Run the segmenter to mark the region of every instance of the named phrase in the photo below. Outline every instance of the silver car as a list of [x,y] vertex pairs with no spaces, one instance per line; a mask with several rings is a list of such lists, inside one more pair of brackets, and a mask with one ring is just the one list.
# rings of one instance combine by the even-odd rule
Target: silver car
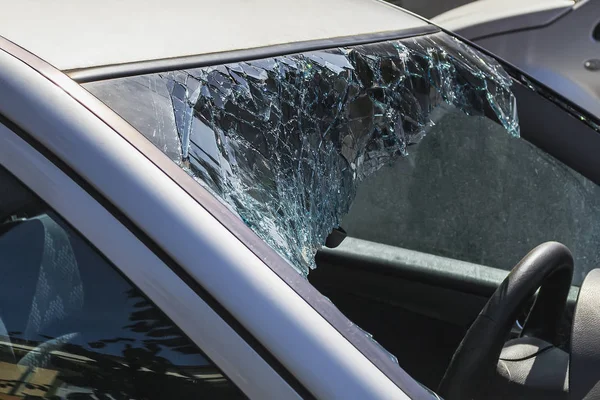
[[600,334],[597,328],[600,195],[600,122],[527,75],[414,15],[377,0],[242,1],[212,2],[197,0],[84,2],[65,0],[61,4],[25,0],[3,4],[0,30],[0,399],[185,399],[192,398],[313,399],[373,399],[596,398],[600,376]]

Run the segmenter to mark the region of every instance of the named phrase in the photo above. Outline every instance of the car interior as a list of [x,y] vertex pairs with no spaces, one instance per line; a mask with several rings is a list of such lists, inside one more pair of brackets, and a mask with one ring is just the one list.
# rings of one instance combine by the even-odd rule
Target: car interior
[[398,359],[399,364],[414,378],[447,399],[483,398],[564,399],[597,398],[600,378],[600,332],[597,328],[600,296],[597,244],[600,232],[596,222],[600,212],[599,180],[592,149],[600,148],[598,133],[550,100],[517,84],[513,89],[518,99],[522,138],[509,138],[500,126],[488,120],[450,114],[433,128],[408,156],[378,171],[373,178],[359,186],[355,200],[339,229],[333,231],[324,247],[316,255],[317,268],[311,271],[307,279],[349,317]]

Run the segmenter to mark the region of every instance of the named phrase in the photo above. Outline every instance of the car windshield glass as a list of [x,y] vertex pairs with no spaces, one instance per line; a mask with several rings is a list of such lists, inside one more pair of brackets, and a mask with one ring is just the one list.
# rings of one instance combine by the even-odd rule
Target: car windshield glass
[[511,80],[498,63],[449,35],[438,33],[432,35],[220,65],[89,83],[85,87],[116,111],[225,204],[265,241],[304,276],[315,266],[314,255],[350,208],[359,183],[370,179],[372,174],[400,157],[410,156],[413,145],[419,142],[443,115],[457,113],[472,117],[488,117],[504,128],[507,136],[520,136],[515,99],[510,89]]

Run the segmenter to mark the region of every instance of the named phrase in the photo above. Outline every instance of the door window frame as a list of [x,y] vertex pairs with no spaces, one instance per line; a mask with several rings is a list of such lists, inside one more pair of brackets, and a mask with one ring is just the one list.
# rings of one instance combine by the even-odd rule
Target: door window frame
[[[31,136],[28,141],[98,200],[122,222],[119,213],[155,245],[152,249],[158,256],[171,256],[180,268],[194,281],[210,292],[220,304],[248,334],[242,336],[297,392],[306,397],[350,396],[362,393],[369,398],[388,397],[394,394],[395,398],[431,399],[431,394],[402,369],[390,356],[275,253],[225,207],[138,132],[78,84],[40,59],[0,37],[0,99],[0,111]],[[205,268],[197,264],[209,264],[222,263],[221,268]],[[163,224],[166,217],[178,221],[171,224]],[[156,209],[159,197],[165,206]],[[139,198],[141,193],[151,193],[147,198]],[[158,253],[169,248],[170,254]]]
[[176,325],[181,329],[202,352],[249,398],[301,398],[297,392],[232,328],[194,290],[120,221],[60,169],[4,124],[0,122],[0,164],[47,204],[87,240],[143,293]]

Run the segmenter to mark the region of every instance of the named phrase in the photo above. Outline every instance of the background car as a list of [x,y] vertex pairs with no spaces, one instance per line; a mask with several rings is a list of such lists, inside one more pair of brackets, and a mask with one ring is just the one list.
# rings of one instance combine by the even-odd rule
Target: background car
[[600,2],[596,0],[570,1],[511,1],[479,0],[435,16],[432,21],[474,42],[519,68],[597,117],[600,117],[600,22],[598,18],[600,14]]
[[445,1],[435,0],[388,0],[388,2],[397,6],[415,13],[420,16],[430,19],[442,13],[469,3],[475,0],[449,0]]

